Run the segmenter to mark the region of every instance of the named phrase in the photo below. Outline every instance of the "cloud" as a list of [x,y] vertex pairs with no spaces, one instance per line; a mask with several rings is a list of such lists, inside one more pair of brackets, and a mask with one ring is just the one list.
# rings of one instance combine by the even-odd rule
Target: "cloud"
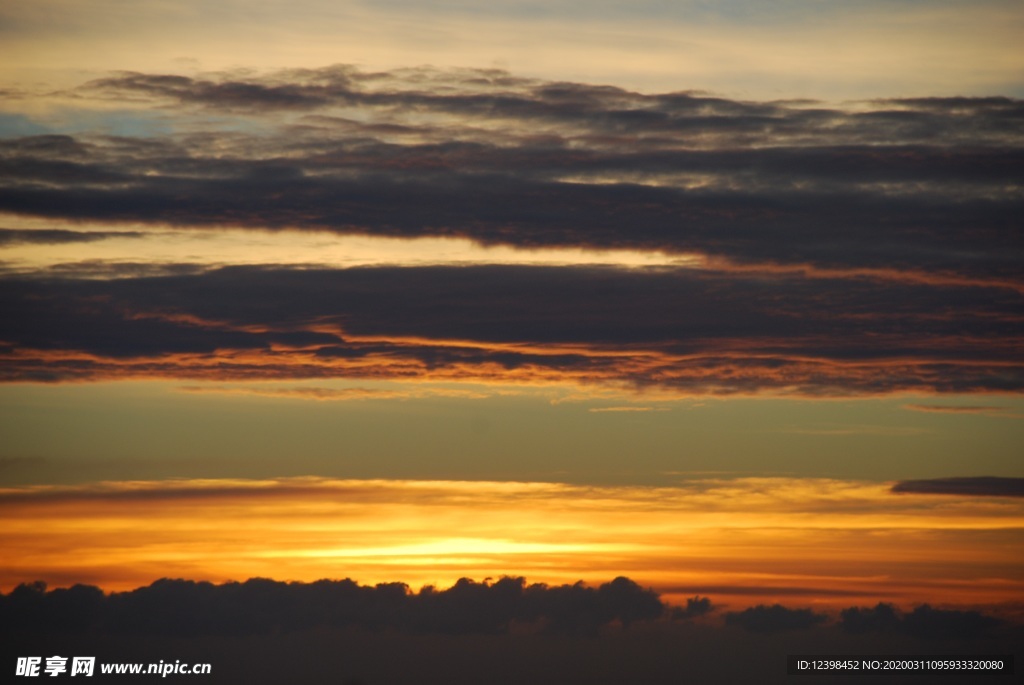
[[408,399],[430,397],[441,397],[471,399],[482,399],[489,396],[484,393],[454,388],[422,388],[398,390],[360,387],[342,388],[312,387],[216,386],[181,386],[179,390],[191,393],[208,393],[322,401],[349,401],[383,399]]
[[[190,162],[197,168],[135,177],[129,171],[105,185],[97,182],[97,169],[83,167],[79,172],[88,185],[59,180],[40,170],[33,179],[22,163],[10,169],[0,187],[0,210],[49,218],[202,227],[230,226],[256,228],[321,230],[392,237],[463,237],[485,244],[502,244],[525,248],[560,247],[656,250],[678,253],[701,253],[741,264],[791,265],[843,270],[873,269],[879,279],[889,271],[908,271],[922,279],[954,278],[1020,288],[1012,267],[1017,250],[992,251],[991,245],[1005,242],[1020,201],[1012,198],[949,198],[960,190],[908,196],[874,193],[851,187],[793,190],[792,185],[814,185],[821,173],[806,181],[784,181],[783,187],[759,186],[773,177],[765,171],[753,186],[739,189],[716,188],[705,183],[694,189],[647,185],[625,177],[620,183],[582,182],[538,178],[540,161],[566,152],[545,152],[541,160],[508,160],[507,152],[494,151],[498,158],[481,168],[463,155],[425,151],[425,157],[385,162],[392,168],[373,168],[374,151],[360,150],[354,155],[343,148],[308,166],[297,158],[271,165],[261,160]],[[731,184],[743,181],[731,167],[716,171]],[[629,165],[642,170],[656,169],[647,159],[633,159]],[[704,170],[683,168],[670,173],[706,175]],[[758,160],[738,161],[745,169],[763,166]],[[600,177],[615,171],[596,167],[587,173]],[[363,168],[333,168],[359,159]],[[175,201],[184,195],[191,199],[186,206]],[[566,168],[559,175],[573,175],[581,172]],[[884,232],[876,218],[884,216]],[[147,167],[160,162],[140,160]]]
[[[282,481],[222,480],[216,481],[170,480],[158,482],[135,481],[104,483],[95,486],[71,487],[30,486],[25,488],[0,491],[3,506],[16,506],[20,504],[58,504],[95,502],[100,503],[165,502],[172,506],[178,502],[199,502],[217,500],[270,500],[323,494],[322,484],[316,479],[295,478]],[[352,495],[344,489],[334,486],[329,489],[341,495]]]
[[666,587],[659,588],[664,592],[681,593],[697,592],[722,595],[747,596],[806,597],[853,597],[867,595],[871,595],[873,591],[866,591],[847,588],[829,588],[779,585],[756,585],[748,584],[742,585],[702,584],[698,586]]
[[710,599],[706,597],[695,596],[687,599],[686,607],[673,607],[671,611],[670,615],[673,620],[686,620],[707,615],[714,609]]
[[900,481],[893,485],[891,491],[895,493],[906,494],[928,494],[970,496],[991,497],[1024,497],[1024,478],[1000,477],[955,477],[945,478]]
[[936,609],[927,604],[917,607],[911,613],[904,613],[892,604],[880,603],[873,608],[854,607],[841,611],[840,624],[844,631],[852,633],[887,632],[904,633],[918,638],[934,640],[973,639],[989,635],[1002,621],[977,611],[952,610]]
[[760,605],[738,612],[730,612],[725,615],[725,621],[727,625],[736,625],[748,631],[765,633],[801,630],[807,630],[825,622],[828,618],[824,615],[816,613],[809,609],[790,609],[778,604],[770,606]]
[[[213,663],[217,679],[259,684],[283,681],[359,683],[420,681],[454,683],[499,682],[555,682],[567,685],[608,681],[655,683],[679,682],[681,673],[692,683],[787,683],[786,671],[778,667],[779,640],[797,639],[822,654],[856,654],[866,636],[826,629],[767,639],[763,634],[724,629],[708,621],[651,621],[635,629],[601,628],[596,636],[560,632],[542,624],[511,621],[507,631],[501,622],[529,591],[517,577],[463,584],[459,596],[428,607],[423,592],[415,593],[401,583],[365,585],[344,580],[302,584],[260,579],[218,585],[182,580],[164,580],[127,594],[105,595],[87,586],[72,587],[74,599],[82,601],[84,623],[75,623],[75,612],[56,608],[55,591],[29,585],[0,598],[0,606],[18,594],[18,623],[12,626],[7,611],[0,612],[0,629],[9,639],[10,654],[75,654],[81,644],[100,645],[97,673],[106,653],[125,661],[146,664],[173,655],[169,663]],[[1012,654],[1015,636],[1009,631],[987,637],[985,642],[947,641],[926,645],[939,659],[962,653]],[[888,646],[901,645],[901,653],[911,653],[920,641],[882,636]],[[31,603],[50,610],[28,614],[23,610]],[[434,627],[416,620],[446,617]],[[142,613],[150,606],[158,613],[156,617]],[[596,603],[582,602],[580,612]]]
[[124,72],[118,75],[93,81],[85,86],[84,90],[118,94],[123,93],[138,94],[158,98],[167,98],[184,103],[210,105],[225,109],[244,108],[273,109],[309,109],[322,107],[332,102],[347,103],[351,98],[344,73],[339,70],[333,74],[334,78],[327,84],[268,84],[251,81],[219,81],[201,80],[183,76]]
[[[53,134],[0,139],[0,211],[55,221],[154,226],[234,232],[301,231],[407,239],[452,237],[517,248],[623,249],[685,258],[686,267],[634,269],[481,265],[404,268],[239,267],[100,258],[8,270],[0,297],[0,379],[39,381],[164,377],[214,381],[352,378],[568,384],[696,394],[871,395],[912,391],[928,393],[1018,392],[1022,389],[1020,245],[1016,239],[1024,169],[1019,100],[998,97],[876,100],[838,108],[812,102],[750,102],[691,92],[644,93],[590,83],[542,81],[497,70],[398,69],[374,72],[338,65],[319,69],[192,75],[128,72],[108,75],[74,90],[80,102],[162,111],[178,128],[146,137]],[[90,240],[136,232],[8,229],[0,240]]]
[[39,270],[21,264],[7,269],[7,273],[14,276],[32,276],[49,275],[57,278],[80,279],[99,279],[145,277],[202,273],[210,267],[202,264],[149,261],[115,260],[98,258],[57,263]]
[[[463,577],[445,590],[426,585],[417,592],[398,582],[362,585],[350,579],[287,583],[263,578],[219,584],[167,578],[127,592],[105,594],[98,588],[81,584],[50,590],[41,582],[21,584],[6,595],[0,594],[0,632],[130,634],[186,637],[265,634],[331,627],[397,631],[418,634],[504,634],[526,625],[547,633],[594,635],[614,621],[628,628],[631,623],[663,619],[685,620],[707,615],[714,609],[708,598],[690,597],[685,607],[668,608],[655,593],[622,576],[593,588],[581,582],[559,585],[529,584],[520,576],[479,582]],[[1003,622],[977,611],[938,609],[922,604],[906,614],[892,604],[880,603],[873,608],[853,607],[841,610],[839,624],[845,633],[901,633],[927,640],[975,639],[989,635]],[[760,633],[810,630],[827,622],[827,617],[807,609],[793,609],[778,605],[760,605],[725,615],[725,624]]]
[[840,625],[844,631],[852,633],[883,632],[894,632],[900,630],[903,626],[903,619],[898,609],[894,605],[886,603],[878,603],[874,608],[853,607],[840,611]]
[[464,577],[448,588],[439,590],[430,585],[414,593],[403,583],[384,583],[364,587],[351,580],[321,580],[311,583],[287,583],[259,578],[217,585],[208,582],[162,579],[133,591],[106,595],[96,587],[79,585],[47,592],[45,583],[21,584],[6,596],[0,595],[0,632],[16,630],[32,632],[89,632],[190,637],[208,635],[247,635],[325,627],[352,627],[420,633],[463,634],[505,634],[518,623],[541,626],[547,633],[594,634],[614,620],[626,626],[633,622],[660,618],[666,609],[657,594],[621,576],[596,588],[582,584],[552,586],[526,583],[523,577],[504,577],[496,581],[476,582]]
[[930,404],[905,404],[902,408],[913,411],[936,413],[967,414],[976,414],[990,416],[1009,418],[1021,418],[1021,415],[1009,411],[1006,407],[983,405],[950,405],[944,404],[940,405]]
[[0,228],[0,247],[22,244],[61,244],[85,242],[93,242],[115,238],[141,238],[146,234],[136,231],[76,231],[60,229],[6,229]]
[[610,412],[615,413],[622,412],[626,413],[635,412],[668,411],[667,407],[632,406],[631,406],[614,406],[610,407],[597,407],[589,408],[588,411],[594,413],[606,413]]
[[98,587],[76,584],[68,588],[56,588],[48,592],[46,583],[38,581],[19,585],[6,596],[0,595],[0,632],[7,633],[22,631],[29,633],[79,633],[88,631],[99,622],[108,599]]
[[903,628],[908,634],[925,639],[973,639],[987,635],[1000,625],[1001,621],[977,611],[945,610],[932,608],[928,605],[922,605],[903,617]]
[[789,434],[830,436],[853,435],[909,436],[914,435],[919,435],[927,432],[927,430],[919,427],[905,426],[863,425],[840,427],[823,427],[819,428],[807,427],[788,427],[777,429],[777,432]]
[[1024,386],[1014,337],[1024,332],[1014,312],[1015,296],[983,289],[762,277],[696,269],[483,265],[475,266],[320,268],[234,267],[165,276],[135,277],[118,266],[110,279],[6,277],[0,295],[0,338],[8,344],[0,371],[7,380],[46,380],[154,376],[224,381],[332,378],[460,380],[594,384],[692,393],[753,393],[766,391],[805,395],[874,394],[911,390],[939,392],[1014,391]]
[[[1010,98],[872,100],[847,110],[802,103],[748,102],[687,92],[645,94],[603,85],[541,81],[492,70],[442,71],[424,68],[372,73],[338,66],[246,76],[120,73],[84,85],[76,95],[132,102],[135,107],[174,107],[189,134],[142,138],[47,135],[0,140],[0,209],[38,217],[199,227],[232,226],[400,237],[459,236],[485,244],[537,247],[621,248],[702,254],[732,265],[852,271],[852,277],[949,279],[1021,289],[1015,231],[1022,200],[1014,190],[1024,178],[1024,157],[1017,122],[1024,105]],[[215,110],[235,124],[209,129],[208,110]]]

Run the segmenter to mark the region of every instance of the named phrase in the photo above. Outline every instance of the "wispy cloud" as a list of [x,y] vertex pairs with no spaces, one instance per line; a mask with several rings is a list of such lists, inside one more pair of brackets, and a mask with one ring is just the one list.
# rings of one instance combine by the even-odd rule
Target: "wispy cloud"
[[1006,418],[1024,418],[1024,415],[1016,413],[1005,407],[993,405],[961,405],[939,404],[923,404],[913,403],[903,405],[903,408],[913,411],[932,413],[967,414],[974,414]]
[[928,432],[925,428],[911,426],[862,425],[832,425],[828,426],[791,426],[778,429],[778,432],[797,435],[824,436],[869,435],[898,437],[899,436],[913,436]]
[[632,406],[613,406],[609,407],[592,407],[588,409],[589,412],[596,413],[601,413],[612,412],[610,413],[622,412],[626,413],[635,412],[669,411],[668,407],[633,406]]
[[418,399],[428,397],[437,397],[471,399],[482,399],[490,396],[482,392],[456,388],[410,388],[399,390],[362,387],[335,388],[323,387],[276,387],[244,385],[228,386],[204,385],[200,386],[181,386],[179,390],[191,393],[205,393],[322,401],[342,401],[408,399]]
[[120,238],[142,238],[144,233],[136,231],[79,231],[60,229],[16,229],[0,228],[0,247],[22,244],[54,244],[85,243]]
[[998,477],[955,477],[945,478],[900,481],[892,487],[893,493],[916,494],[953,495],[983,497],[1024,497],[1024,478]]

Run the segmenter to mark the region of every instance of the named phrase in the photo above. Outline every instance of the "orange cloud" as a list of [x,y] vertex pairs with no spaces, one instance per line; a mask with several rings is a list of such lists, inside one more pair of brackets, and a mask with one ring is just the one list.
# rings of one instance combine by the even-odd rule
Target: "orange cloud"
[[705,256],[702,260],[704,268],[720,271],[724,273],[770,275],[819,279],[860,279],[919,285],[989,288],[1002,288],[1024,294],[1024,285],[1018,280],[1007,278],[992,278],[974,275],[967,276],[953,272],[930,271],[914,269],[879,268],[869,267],[843,268],[827,268],[808,263],[800,264],[783,264],[769,261],[746,263],[715,256]]
[[[805,354],[743,352],[744,342],[723,340],[715,353],[675,354],[655,349],[621,349],[576,345],[569,347],[438,340],[424,341],[421,348],[406,339],[372,338],[384,349],[347,356],[323,355],[319,349],[277,345],[267,349],[220,349],[206,353],[172,353],[146,357],[116,358],[80,351],[15,349],[0,352],[0,381],[90,381],[136,379],[165,379],[221,382],[317,379],[346,379],[453,382],[586,388],[587,397],[636,395],[641,391],[672,398],[714,395],[751,396],[762,395],[808,397],[849,396],[879,396],[911,390],[917,393],[991,391],[984,380],[1001,372],[1015,374],[1020,368],[1016,362],[947,359],[878,358],[852,361],[810,357]],[[237,388],[224,392],[312,398],[316,391],[266,391],[255,387],[244,391]],[[352,390],[322,392],[318,399],[354,399]],[[949,371],[955,366],[965,379],[950,378]],[[507,353],[519,355],[513,364],[501,358]],[[474,397],[476,392],[467,390],[457,396]],[[349,337],[357,346],[365,340]]]

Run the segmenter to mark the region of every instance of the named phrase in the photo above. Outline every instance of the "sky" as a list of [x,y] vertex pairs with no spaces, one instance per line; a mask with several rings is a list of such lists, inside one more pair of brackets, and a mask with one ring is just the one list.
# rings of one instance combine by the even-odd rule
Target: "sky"
[[678,604],[697,594],[734,609],[774,602],[834,611],[855,603],[935,604],[1019,615],[1024,570],[1024,291],[1022,234],[1024,162],[1024,13],[1017,2],[898,1],[380,2],[39,0],[0,7],[0,592],[33,580],[125,592],[166,576],[223,583],[258,576],[289,582],[334,578],[448,587],[461,577],[525,576],[530,582],[595,584],[625,575]]

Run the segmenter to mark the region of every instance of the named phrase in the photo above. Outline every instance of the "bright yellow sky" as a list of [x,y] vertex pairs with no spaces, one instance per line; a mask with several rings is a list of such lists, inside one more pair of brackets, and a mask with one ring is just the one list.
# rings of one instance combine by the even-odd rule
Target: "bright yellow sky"
[[90,582],[111,590],[132,589],[163,576],[226,581],[260,576],[288,580],[351,577],[363,583],[403,581],[415,587],[430,583],[446,587],[462,576],[478,579],[515,572],[534,582],[600,582],[623,574],[679,598],[700,593],[727,604],[771,600],[845,607],[864,596],[905,604],[936,598],[969,605],[1005,602],[1024,592],[1024,561],[1018,552],[1024,539],[1024,501],[1004,497],[972,501],[942,495],[899,495],[888,492],[889,484],[821,479],[758,478],[688,481],[676,487],[599,487],[527,482],[345,481],[310,477],[268,480],[182,480],[115,482],[73,487],[36,486],[3,490],[0,506],[5,523],[0,544],[8,553],[0,570],[0,587],[6,590],[23,581]]

